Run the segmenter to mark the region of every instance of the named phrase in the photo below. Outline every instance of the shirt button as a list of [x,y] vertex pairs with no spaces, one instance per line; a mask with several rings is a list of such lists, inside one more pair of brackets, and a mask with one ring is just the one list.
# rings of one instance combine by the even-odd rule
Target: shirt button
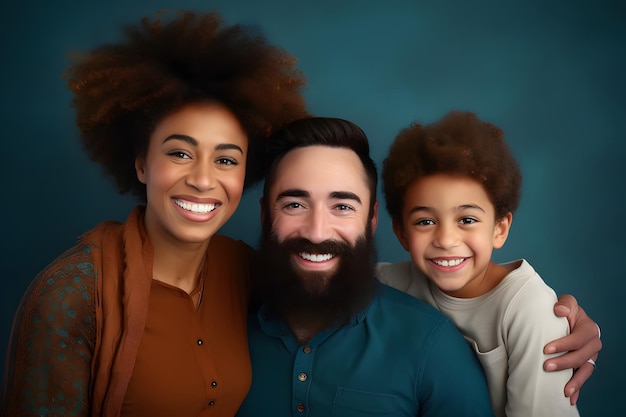
[[197,342],[197,343],[199,346],[203,344],[203,340],[202,339],[198,339]]
[[302,372],[299,374],[298,375],[298,380],[302,382],[306,381],[308,377],[306,373]]
[[298,404],[296,408],[296,409],[299,413],[303,413],[305,409],[304,405],[302,404]]
[[303,352],[308,354],[309,353],[310,353],[312,349],[311,348],[310,346],[307,346],[303,348]]
[[209,406],[213,406],[215,403],[213,400],[208,403]]
[[218,387],[217,386],[217,382],[216,381],[212,381],[211,383],[211,387],[214,388]]

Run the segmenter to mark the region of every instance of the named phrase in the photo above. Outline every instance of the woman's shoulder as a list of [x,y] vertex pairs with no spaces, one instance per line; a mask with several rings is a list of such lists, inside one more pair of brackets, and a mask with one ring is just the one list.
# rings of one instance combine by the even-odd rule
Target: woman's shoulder
[[62,313],[73,315],[85,310],[91,311],[95,305],[95,295],[96,275],[94,271],[92,252],[93,248],[88,242],[81,241],[61,254],[34,277],[21,300],[21,311],[37,311],[41,314],[57,314]]

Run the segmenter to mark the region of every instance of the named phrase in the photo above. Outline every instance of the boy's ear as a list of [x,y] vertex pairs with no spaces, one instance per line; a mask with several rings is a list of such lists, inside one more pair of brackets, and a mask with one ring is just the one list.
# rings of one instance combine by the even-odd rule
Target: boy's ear
[[512,222],[513,215],[510,212],[502,218],[496,221],[494,230],[493,243],[493,249],[499,249],[503,246],[507,239],[508,235]]
[[404,231],[403,225],[399,222],[393,219],[392,223],[392,227],[395,234],[403,248],[408,252],[410,252],[407,240],[405,236]]

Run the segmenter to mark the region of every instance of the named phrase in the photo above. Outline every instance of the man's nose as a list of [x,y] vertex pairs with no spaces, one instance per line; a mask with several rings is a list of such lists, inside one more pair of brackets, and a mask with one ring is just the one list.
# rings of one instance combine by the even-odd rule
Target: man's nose
[[330,222],[328,217],[329,215],[325,210],[318,208],[313,208],[305,219],[305,223],[301,229],[301,236],[307,239],[313,243],[320,243],[325,241],[331,239],[333,234]]

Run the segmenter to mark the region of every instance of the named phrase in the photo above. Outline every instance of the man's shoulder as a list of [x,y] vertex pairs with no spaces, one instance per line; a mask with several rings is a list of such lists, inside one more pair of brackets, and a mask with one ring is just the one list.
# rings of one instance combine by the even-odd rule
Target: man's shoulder
[[433,307],[417,298],[404,292],[380,282],[377,297],[379,301],[379,309],[384,313],[396,314],[401,315],[407,320],[412,321],[416,319],[423,320],[449,320],[444,315]]
[[393,340],[411,350],[448,344],[467,347],[463,338],[450,319],[431,306],[405,293],[383,284],[379,284],[379,290],[375,299],[365,317],[366,326],[370,328],[371,333],[378,333],[379,337]]

